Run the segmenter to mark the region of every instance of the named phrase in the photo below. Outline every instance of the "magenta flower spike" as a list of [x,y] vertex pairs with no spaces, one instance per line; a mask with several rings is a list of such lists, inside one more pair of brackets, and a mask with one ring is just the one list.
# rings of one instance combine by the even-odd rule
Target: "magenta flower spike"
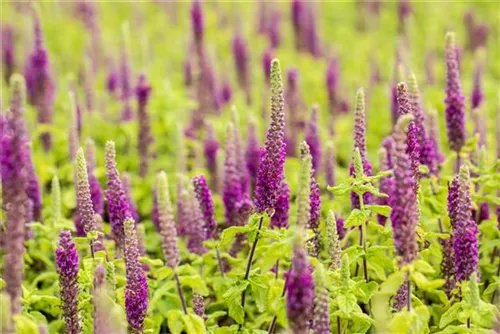
[[128,217],[123,223],[124,233],[123,231],[124,239],[124,256],[126,268],[125,305],[125,309],[129,327],[129,333],[138,334],[142,333],[144,328],[144,321],[147,315],[148,303],[148,296],[149,296],[147,280],[140,262],[139,261],[139,251],[135,223],[132,218]]
[[25,191],[28,198],[31,202],[32,206],[31,215],[34,221],[40,222],[42,218],[42,196],[39,183],[39,180],[34,167],[32,159],[32,152],[30,143],[26,143],[24,146],[25,161],[26,165],[26,169],[28,180]]
[[206,123],[206,136],[204,142],[204,151],[206,159],[206,167],[208,172],[210,176],[210,180],[211,188],[215,191],[219,190],[218,183],[218,166],[217,153],[219,149],[219,142],[215,134],[213,127],[211,123]]
[[238,34],[233,38],[232,45],[233,57],[234,57],[236,73],[237,73],[238,83],[241,89],[245,92],[246,100],[247,105],[250,105],[252,100],[251,94],[250,79],[250,73],[249,52],[248,47],[246,42],[241,35],[242,34]]
[[132,196],[132,191],[130,175],[126,172],[121,178],[123,189],[126,196],[131,216],[134,220],[136,224],[140,222],[140,218],[139,216],[137,207],[135,202]]
[[107,180],[107,187],[105,194],[108,208],[109,220],[115,240],[119,248],[123,247],[124,237],[124,225],[125,220],[132,217],[132,214],[130,210],[129,204],[116,164],[116,158],[115,145],[113,141],[107,141],[105,149],[106,158],[105,160]]
[[339,111],[338,109],[340,101],[339,100],[339,79],[340,73],[339,66],[337,58],[333,57],[329,60],[325,78],[326,86],[328,97],[330,117],[331,117]]
[[484,99],[484,96],[481,84],[483,70],[482,67],[483,67],[481,62],[478,62],[475,69],[473,87],[471,97],[471,108],[474,109],[478,108],[482,103]]
[[[365,100],[364,90],[361,87],[356,94],[356,103],[354,125],[354,149],[359,149],[363,165],[363,170],[365,175],[370,176],[372,175],[372,168],[367,156],[366,137],[366,123]],[[352,208],[355,209],[360,207],[359,198],[358,194],[351,192],[351,200]],[[373,199],[372,193],[366,193],[362,195],[364,204],[371,204]],[[355,171],[353,162],[351,163],[349,171],[350,175],[354,176]]]
[[389,201],[392,210],[390,216],[393,228],[393,234],[396,253],[400,258],[400,265],[410,264],[416,259],[418,248],[415,229],[418,223],[419,218],[417,198],[415,191],[415,181],[411,169],[411,161],[407,151],[407,132],[408,124],[414,119],[411,115],[404,114],[399,118],[394,131],[394,147],[393,154],[394,172],[394,186]]
[[265,80],[267,85],[270,85],[271,64],[271,63],[274,56],[274,49],[272,48],[267,48],[264,52],[261,58],[261,62],[264,74]]
[[191,22],[194,40],[197,45],[201,45],[203,43],[204,31],[204,15],[201,0],[194,0],[190,11],[191,17]]
[[465,142],[466,135],[465,124],[465,116],[464,97],[462,91],[460,80],[459,62],[457,58],[455,38],[454,33],[448,33],[446,36],[446,49],[445,53],[446,57],[447,77],[446,97],[444,101],[446,105],[446,118],[447,132],[450,149],[458,153],[460,152]]
[[71,232],[64,230],[60,232],[59,246],[56,250],[56,259],[57,271],[59,276],[60,296],[65,324],[65,333],[77,334],[82,331],[80,320],[78,300],[79,290],[80,290],[78,281],[79,263],[79,258],[76,246],[71,237]]
[[227,134],[228,134],[226,142],[226,154],[224,162],[224,175],[222,195],[224,204],[226,226],[232,226],[236,225],[237,219],[237,204],[243,196],[240,174],[240,170],[238,168],[238,156],[239,152],[237,150],[235,136],[234,124],[232,121],[228,127]]
[[[37,119],[40,124],[52,124],[55,89],[50,66],[50,61],[48,52],[45,46],[41,24],[39,17],[35,13],[34,22],[34,47],[31,53],[25,68],[25,74],[29,97],[31,102],[35,107],[37,111]],[[46,152],[51,148],[51,135],[47,132],[43,132],[40,138]]]
[[291,270],[288,274],[288,282],[286,286],[287,292],[287,300],[286,300],[288,320],[293,333],[300,334],[307,334],[309,330],[309,323],[312,318],[314,303],[314,281],[302,240],[302,235],[303,231],[300,228],[296,233],[293,249],[293,254]]
[[139,166],[139,175],[144,178],[147,175],[150,155],[150,147],[153,141],[153,138],[151,132],[150,117],[147,108],[150,99],[151,87],[148,83],[145,74],[140,74],[136,90],[136,95],[138,103],[138,109],[137,116],[139,123],[138,142]]
[[15,64],[14,28],[10,25],[2,24],[1,31],[2,41],[1,45],[2,49],[2,55],[3,65],[2,63],[4,74],[4,80],[9,83],[10,78],[14,72]]
[[23,276],[23,261],[25,234],[25,218],[27,198],[25,190],[28,183],[28,177],[24,151],[25,137],[24,121],[23,117],[25,100],[25,82],[21,75],[14,75],[11,79],[11,97],[9,111],[7,118],[10,134],[2,133],[0,156],[0,162],[3,194],[2,198],[5,215],[4,231],[2,233],[2,247],[5,251],[3,266],[3,278],[5,282],[5,292],[10,298],[11,314],[18,314],[21,310],[21,299]]
[[309,147],[312,158],[313,172],[314,176],[318,174],[321,164],[321,153],[322,155],[321,146],[321,140],[319,134],[318,124],[319,112],[319,107],[316,103],[312,107],[310,118],[306,129],[305,140]]
[[215,237],[216,229],[217,225],[215,217],[215,212],[214,205],[211,193],[205,178],[203,175],[192,178],[197,201],[203,214],[204,224],[204,228],[206,232],[206,240],[211,239]]
[[284,139],[285,117],[284,108],[283,85],[279,60],[276,59],[272,61],[271,70],[271,122],[267,134],[265,146],[265,152],[262,156],[256,183],[255,199],[256,211],[261,213],[266,212],[273,212],[283,174],[286,151],[286,145]]
[[420,130],[417,123],[417,118],[413,112],[412,105],[410,102],[407,88],[406,83],[402,82],[398,84],[398,105],[399,113],[400,117],[407,114],[413,115],[413,120],[409,122],[408,128],[407,137],[406,141],[407,153],[410,158],[411,164],[411,168],[415,182],[415,187],[414,189],[417,194],[418,190],[420,177],[419,167],[420,163],[420,151],[419,136]]
[[290,197],[290,190],[287,182],[284,179],[281,183],[277,200],[276,199],[275,212],[271,218],[270,225],[271,228],[288,228],[289,224],[288,219],[289,221]]
[[458,180],[458,195],[454,202],[449,203],[449,210],[450,220],[453,228],[453,232],[456,278],[457,282],[469,280],[473,273],[478,273],[479,251],[479,246],[477,236],[479,232],[476,224],[472,216],[472,205],[470,193],[470,178],[468,166],[464,165],[460,169],[460,173],[456,177]]
[[311,174],[310,189],[310,216],[308,224],[308,228],[314,232],[314,236],[312,242],[312,249],[310,252],[312,256],[317,257],[319,256],[320,248],[320,224],[321,210],[320,189],[319,185],[313,176]]

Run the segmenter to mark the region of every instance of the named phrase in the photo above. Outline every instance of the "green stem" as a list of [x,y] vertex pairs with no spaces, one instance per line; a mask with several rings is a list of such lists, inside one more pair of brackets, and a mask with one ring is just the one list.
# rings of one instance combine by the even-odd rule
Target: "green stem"
[[219,269],[221,273],[221,275],[223,278],[225,277],[224,270],[221,259],[219,251],[217,247],[215,248],[216,256],[218,263]]
[[[262,227],[263,223],[263,216],[261,216],[259,221],[258,228],[254,241],[252,245],[251,250],[249,255],[245,273],[244,280],[247,281],[249,277],[252,264],[257,244],[259,239],[260,231]],[[242,293],[241,301],[241,305],[244,309],[246,298],[246,288]],[[242,325],[240,324],[239,329]]]
[[184,313],[185,314],[187,315],[187,308],[185,299],[183,293],[179,278],[177,273],[174,273],[174,277],[176,281],[176,285]]
[[[368,274],[367,264],[366,253],[367,250],[366,245],[366,223],[367,222],[363,221],[360,227],[360,242],[364,252],[363,258],[363,262],[364,278],[367,283],[369,279]],[[363,195],[358,194],[360,206],[360,210],[364,210],[364,204]]]

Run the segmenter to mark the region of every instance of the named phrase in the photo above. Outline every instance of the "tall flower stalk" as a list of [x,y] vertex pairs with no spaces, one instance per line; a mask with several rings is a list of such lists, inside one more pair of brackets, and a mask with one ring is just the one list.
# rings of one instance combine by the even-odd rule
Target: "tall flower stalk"
[[139,261],[139,254],[135,223],[132,218],[128,217],[124,222],[124,255],[126,267],[126,273],[127,283],[125,289],[125,307],[129,328],[129,333],[134,334],[142,333],[144,328],[144,321],[147,313],[148,305],[148,289],[147,280],[142,267]]
[[[404,114],[398,119],[393,136],[395,143],[393,154],[394,162],[394,187],[390,197],[390,205],[392,209],[390,217],[392,222],[394,242],[400,265],[403,266],[410,264],[416,259],[418,248],[415,229],[418,223],[419,216],[417,199],[415,191],[415,180],[412,175],[410,158],[407,152],[407,137],[408,125],[413,119],[413,115]],[[411,285],[407,278],[405,285],[404,292],[407,297],[406,303],[409,311],[411,307]],[[403,306],[400,301],[395,306],[399,311]]]
[[148,170],[148,166],[150,155],[149,149],[153,139],[151,134],[149,112],[148,114],[147,106],[149,102],[151,91],[151,87],[148,83],[145,75],[143,74],[139,76],[139,81],[136,89],[136,93],[138,104],[138,111],[137,116],[139,123],[138,142],[139,164],[139,175],[142,177],[146,177]]
[[460,165],[460,153],[465,142],[466,135],[465,122],[465,108],[464,104],[465,98],[462,92],[460,77],[459,61],[457,58],[455,34],[449,31],[446,36],[446,45],[445,56],[447,72],[447,76],[446,97],[444,101],[446,106],[446,118],[447,132],[450,149],[456,152],[457,156],[456,169],[457,173]]
[[[263,224],[264,213],[273,213],[278,195],[280,184],[283,177],[284,165],[286,153],[285,148],[284,134],[285,118],[284,107],[283,86],[279,59],[274,59],[271,64],[271,121],[266,138],[265,151],[261,158],[256,185],[255,200],[256,211],[263,216],[259,219],[258,229],[248,257],[244,280],[248,280],[255,252],[259,238],[259,233]],[[245,306],[245,290],[242,294],[241,305]]]
[[162,251],[168,267],[174,270],[174,276],[176,280],[178,293],[180,298],[184,313],[187,314],[187,308],[183,293],[178,276],[176,272],[176,268],[180,261],[179,251],[177,241],[177,232],[171,202],[167,176],[165,172],[162,171],[157,174],[156,185],[158,208],[158,214],[160,234],[162,238]]
[[80,320],[78,300],[79,290],[78,276],[79,268],[79,258],[76,246],[71,237],[71,232],[64,230],[60,233],[59,247],[56,250],[56,260],[57,270],[59,277],[59,282],[61,293],[60,297],[62,304],[63,314],[65,322],[65,332],[69,334],[76,334],[81,333],[82,329]]
[[7,120],[10,133],[2,133],[0,159],[3,196],[3,207],[5,211],[5,230],[2,234],[5,252],[3,266],[3,278],[5,282],[5,291],[10,298],[11,314],[15,315],[21,312],[21,287],[23,280],[23,265],[25,230],[25,214],[27,198],[25,190],[28,181],[27,176],[26,158],[24,153],[25,131],[24,126],[25,82],[22,76],[16,74],[11,78],[10,85],[11,98]]

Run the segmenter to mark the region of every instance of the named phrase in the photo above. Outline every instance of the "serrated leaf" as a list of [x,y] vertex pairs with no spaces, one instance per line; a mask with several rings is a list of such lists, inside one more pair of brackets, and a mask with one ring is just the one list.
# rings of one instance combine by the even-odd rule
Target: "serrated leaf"
[[343,183],[341,184],[333,187],[329,187],[327,188],[333,195],[338,196],[342,196],[350,192],[352,189],[351,185],[347,183]]
[[460,303],[456,303],[458,304],[455,304],[449,309],[441,316],[439,324],[439,328],[443,328],[452,322],[457,320],[462,309],[462,304]]
[[183,312],[180,310],[172,310],[168,312],[167,317],[167,321],[168,327],[171,333],[174,334],[181,334],[184,328],[183,316]]
[[188,286],[194,290],[197,293],[203,296],[208,296],[209,292],[208,288],[202,278],[198,275],[192,275],[190,276],[180,276],[179,278],[182,286]]
[[244,320],[244,310],[241,304],[241,293],[248,287],[249,283],[248,281],[243,281],[236,285],[233,285],[223,296],[224,299],[228,307],[229,311],[229,316],[235,320],[238,324],[242,324]]
[[392,210],[390,206],[382,205],[365,205],[365,207],[364,208],[374,212],[385,217],[389,217],[390,215],[391,210]]
[[237,234],[241,233],[245,233],[249,231],[249,227],[247,226],[232,226],[223,230],[218,247],[223,247],[228,245],[234,241]]
[[346,220],[344,226],[346,228],[352,227],[356,227],[361,225],[366,221],[370,214],[370,211],[365,209],[362,210],[358,209],[354,209]]
[[182,321],[183,319],[185,329],[187,334],[202,334],[206,333],[206,330],[205,325],[203,319],[198,316],[194,314],[190,314],[186,315],[182,314]]
[[382,283],[378,292],[380,294],[391,295],[389,296],[395,295],[397,291],[398,291],[405,279],[405,274],[399,271],[394,273],[387,277],[387,280]]

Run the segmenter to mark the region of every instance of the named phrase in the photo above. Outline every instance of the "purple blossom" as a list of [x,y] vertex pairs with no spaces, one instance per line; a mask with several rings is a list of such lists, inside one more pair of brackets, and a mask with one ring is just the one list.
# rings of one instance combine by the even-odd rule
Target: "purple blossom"
[[197,315],[203,319],[206,319],[205,308],[205,304],[203,296],[193,291],[192,299],[193,307],[193,312]]
[[458,184],[457,200],[449,202],[449,211],[450,221],[453,228],[454,251],[455,257],[456,279],[458,282],[470,279],[471,274],[478,271],[478,259],[479,252],[477,236],[479,232],[472,216],[472,203],[469,189],[470,185],[469,167],[461,166],[459,175],[455,177],[458,181],[454,182]]
[[27,142],[24,146],[25,164],[26,162],[25,169],[26,167],[27,177],[26,194],[32,205],[32,216],[33,220],[40,222],[42,218],[42,202],[41,193],[38,176],[33,165],[31,147]]
[[79,291],[78,275],[79,269],[79,259],[76,246],[71,237],[71,233],[64,229],[60,234],[59,246],[56,250],[56,260],[57,270],[59,277],[59,283],[61,291],[60,297],[62,304],[63,314],[65,322],[65,333],[77,334],[81,332],[82,328],[80,323],[78,299]]
[[271,47],[276,48],[280,45],[281,42],[280,29],[281,16],[279,11],[275,10],[274,10],[271,15],[271,19],[268,27],[268,31],[269,39]]
[[217,224],[215,218],[215,212],[214,205],[211,193],[205,178],[202,174],[201,176],[194,177],[192,180],[195,190],[196,197],[200,207],[203,214],[203,218],[205,223],[204,228],[206,231],[206,239],[210,239],[215,237],[216,228]]
[[223,194],[222,194],[225,212],[225,220],[227,226],[233,226],[236,224],[237,216],[237,210],[236,206],[243,196],[243,192],[241,186],[241,181],[238,166],[238,156],[239,152],[237,151],[235,138],[234,123],[232,122],[228,127],[227,134],[228,134],[226,142],[226,154],[224,164]]
[[122,101],[123,107],[121,115],[121,120],[126,121],[130,121],[133,117],[133,113],[130,100],[133,93],[132,91],[131,74],[131,65],[130,56],[128,52],[126,45],[122,52],[119,69],[120,93],[120,100]]
[[246,95],[246,101],[247,105],[251,105],[251,94],[250,79],[249,58],[249,54],[248,47],[246,42],[241,35],[242,34],[237,34],[233,39],[232,44],[232,48],[235,65],[238,81],[240,88],[244,90]]
[[[307,255],[299,236],[295,238],[301,241],[295,240],[292,262],[292,267],[288,275],[288,282],[286,286],[287,292],[287,314],[290,326],[293,332],[297,334],[307,334],[309,329],[309,323],[312,317],[314,302],[314,281],[307,257]],[[303,233],[300,229],[297,233]]]
[[105,215],[104,214],[104,201],[101,186],[97,178],[94,173],[95,165],[95,148],[94,143],[92,139],[88,139],[86,143],[86,155],[90,193],[91,199],[93,206],[94,211],[101,216]]
[[132,214],[130,210],[129,203],[116,166],[116,155],[114,142],[108,141],[105,148],[106,158],[106,162],[107,188],[105,192],[108,208],[109,221],[116,241],[119,248],[123,245],[123,225],[125,220],[132,217]]
[[346,233],[346,229],[344,226],[344,218],[337,214],[335,215],[336,219],[337,231],[340,241],[341,240],[345,237]]
[[107,90],[112,96],[116,95],[118,91],[120,78],[119,75],[114,66],[111,65],[108,71],[108,72],[106,80],[106,86]]
[[325,174],[325,179],[328,186],[335,186],[336,184],[335,179],[335,175],[336,155],[335,148],[333,142],[328,142],[326,149],[325,156],[324,168]]
[[306,4],[301,0],[293,0],[291,4],[291,17],[292,25],[294,33],[295,46],[296,50],[300,51],[304,49],[305,46],[304,43],[305,26],[307,23],[307,19]]
[[334,57],[329,60],[325,78],[328,97],[330,116],[331,118],[338,110],[338,106],[340,102],[339,99],[339,79],[340,73],[338,59]]
[[305,140],[309,147],[312,158],[313,171],[314,175],[318,174],[321,163],[321,140],[319,134],[318,124],[319,110],[319,105],[313,105],[309,122],[308,122],[305,136]]
[[219,142],[216,137],[214,131],[213,127],[209,122],[206,126],[206,137],[204,141],[204,153],[206,157],[206,167],[209,173],[211,182],[211,188],[215,190],[219,189],[218,182],[217,153],[219,149]]
[[315,269],[315,282],[314,280],[315,287],[314,310],[314,315],[312,329],[315,334],[330,334],[330,310],[329,303],[330,295],[327,284],[323,267]]
[[[370,176],[372,175],[372,167],[367,157],[366,138],[366,124],[365,101],[364,92],[362,88],[357,91],[356,98],[356,104],[354,124],[354,148],[359,149],[363,165],[363,170],[365,175]],[[359,195],[353,192],[351,194],[351,199],[352,209],[360,208]],[[373,199],[372,193],[363,193],[363,200],[364,204],[371,204]],[[355,176],[354,164],[352,162],[349,170],[350,176]]]
[[313,176],[311,174],[310,191],[310,215],[308,225],[309,229],[313,230],[314,234],[313,240],[312,241],[313,249],[310,254],[318,258],[320,250],[320,232],[319,230],[321,211],[320,188],[319,185]]
[[128,173],[125,173],[122,177],[121,179],[123,188],[128,204],[131,216],[134,220],[137,224],[140,220],[137,207],[134,200],[132,196],[132,192],[131,183],[130,177]]
[[138,103],[138,109],[137,116],[139,124],[138,140],[139,166],[139,175],[144,178],[147,174],[148,170],[148,163],[150,152],[150,146],[153,141],[150,126],[151,128],[149,114],[147,107],[150,97],[151,91],[151,87],[148,83],[144,74],[139,76],[138,84],[136,90],[136,95]]
[[283,174],[286,151],[286,145],[284,141],[284,135],[285,119],[284,106],[283,87],[279,60],[276,59],[272,61],[271,70],[271,122],[267,133],[265,147],[265,152],[262,156],[256,184],[255,199],[256,208],[257,212],[273,212]]
[[232,92],[229,80],[227,78],[223,83],[220,88],[219,98],[220,100],[221,106],[223,106],[227,104],[231,101],[232,96]]
[[202,2],[199,0],[194,0],[190,11],[192,28],[194,39],[196,43],[200,44],[203,42],[204,28],[204,16],[202,6]]
[[[25,67],[25,74],[28,92],[31,103],[36,107],[38,120],[40,124],[52,124],[54,97],[55,89],[50,67],[50,62],[48,53],[45,47],[40,19],[36,15],[34,21],[34,47],[29,57],[28,62]],[[42,145],[47,152],[51,146],[51,138],[50,133],[46,132],[41,135]]]
[[187,246],[190,252],[201,255],[207,252],[207,250],[202,243],[207,239],[207,232],[205,228],[206,225],[203,213],[196,195],[193,183],[189,182],[185,182],[186,186],[186,190],[185,192],[186,198],[183,199],[189,213],[188,220],[182,223],[188,224],[189,226],[188,232],[189,238]]
[[448,138],[450,149],[457,152],[460,152],[465,142],[466,133],[465,126],[465,118],[464,101],[465,99],[462,93],[460,80],[459,65],[456,52],[455,37],[454,33],[448,33],[446,36],[446,53],[447,81],[446,96],[445,100],[446,108],[446,121]]
[[1,28],[2,44],[2,56],[3,64],[4,78],[7,83],[9,82],[10,78],[14,72],[15,64],[15,57],[14,34],[14,29],[12,25],[3,24]]
[[5,290],[10,298],[11,314],[18,314],[21,310],[21,287],[23,280],[23,262],[25,231],[25,214],[27,198],[25,191],[28,181],[26,162],[26,157],[23,153],[23,146],[25,142],[24,118],[23,120],[25,97],[25,85],[23,77],[15,74],[11,79],[11,96],[9,112],[7,118],[10,134],[2,133],[0,156],[0,163],[2,179],[3,197],[3,207],[5,211],[5,229],[2,233],[3,248],[5,252],[3,267],[3,278],[5,282]]
[[471,104],[472,102],[471,108],[474,109],[478,108],[482,103],[484,99],[484,96],[481,85],[482,73],[482,64],[479,62],[476,66],[474,74],[474,78],[472,94],[471,95]]
[[[88,168],[85,159],[83,149],[81,148],[77,152],[76,181],[77,215],[75,222],[78,230],[80,230],[83,226],[83,231],[83,235],[95,231],[95,214],[91,198],[88,174]],[[82,231],[78,231],[80,234]]]
[[169,192],[167,175],[162,171],[158,173],[156,181],[156,194],[158,209],[158,220],[159,232],[162,237],[162,250],[167,264],[171,269],[175,269],[180,260],[177,242],[177,234]]
[[455,281],[455,262],[452,236],[451,235],[446,239],[439,239],[442,246],[442,251],[441,272],[445,280],[444,290],[449,298],[453,292],[452,291],[455,287],[456,282]]
[[440,151],[439,142],[439,135],[438,130],[437,117],[436,113],[433,109],[429,114],[428,121],[428,127],[429,131],[424,145],[422,148],[421,162],[426,165],[429,169],[430,173],[436,177],[440,176],[439,175],[440,165],[444,160],[444,158]]
[[290,190],[287,182],[284,179],[281,183],[278,196],[276,201],[275,208],[275,212],[271,218],[270,225],[271,228],[288,228],[289,224],[288,221],[289,217],[290,201]]
[[395,146],[392,154],[394,163],[394,185],[389,202],[392,209],[390,216],[392,222],[394,241],[397,255],[401,257],[400,262],[403,265],[409,264],[414,261],[417,255],[418,248],[415,229],[418,223],[418,208],[417,199],[415,191],[415,180],[412,175],[410,158],[407,152],[407,145],[406,141],[407,135],[407,126],[412,120],[412,115],[405,115],[400,116],[395,128],[394,136]]
[[126,279],[127,283],[125,287],[125,307],[129,328],[129,332],[136,333],[142,333],[144,326],[144,321],[147,315],[148,303],[148,289],[147,280],[142,267],[139,261],[139,252],[135,224],[132,218],[128,217],[123,223],[124,233],[124,256],[126,268]]

